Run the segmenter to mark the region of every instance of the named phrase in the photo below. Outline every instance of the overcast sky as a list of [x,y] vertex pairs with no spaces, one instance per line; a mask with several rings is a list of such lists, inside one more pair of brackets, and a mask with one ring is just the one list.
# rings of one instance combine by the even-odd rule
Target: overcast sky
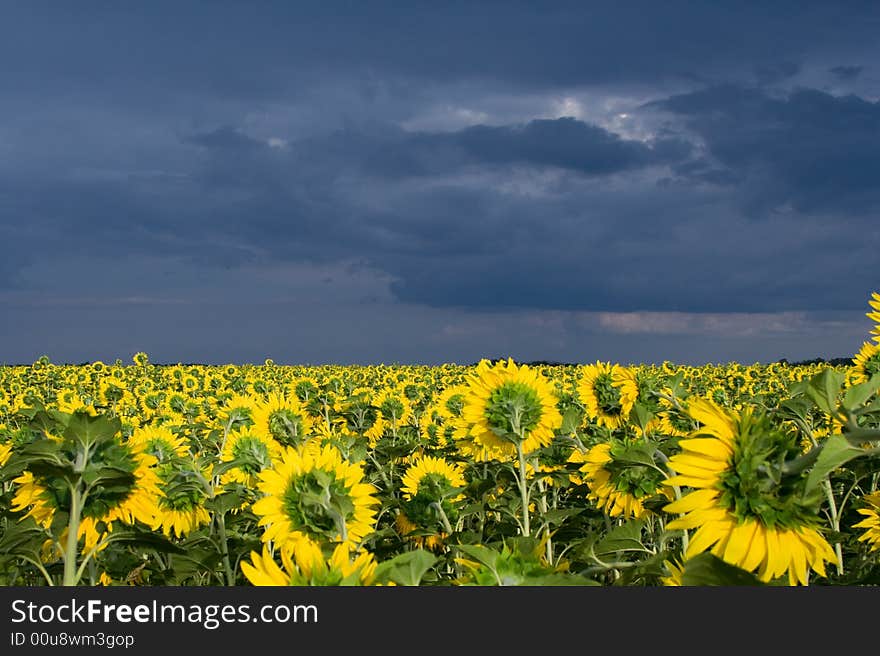
[[880,12],[877,2],[301,2],[26,2],[0,3],[0,363],[28,363],[45,353],[55,362],[113,361],[145,350],[154,362],[403,363],[472,362],[486,356],[573,362],[760,362],[851,356],[870,335],[867,300],[880,285]]

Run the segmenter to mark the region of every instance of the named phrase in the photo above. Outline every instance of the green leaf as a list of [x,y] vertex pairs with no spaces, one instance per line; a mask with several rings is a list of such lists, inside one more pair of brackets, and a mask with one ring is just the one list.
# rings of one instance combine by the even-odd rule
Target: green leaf
[[838,398],[845,376],[843,373],[829,368],[826,369],[812,377],[806,390],[811,399],[815,402],[820,409],[832,416],[838,416]]
[[638,443],[625,445],[613,451],[615,463],[622,463],[636,465],[643,465],[649,467],[655,467],[654,453],[657,447],[652,443],[648,442],[640,442]]
[[763,586],[762,582],[751,573],[724,561],[710,553],[703,553],[686,560],[681,578],[682,586]]
[[71,415],[63,434],[64,438],[73,440],[83,445],[88,446],[112,439],[120,432],[122,427],[119,418],[100,415],[94,416],[77,413]]
[[877,392],[880,387],[880,375],[875,375],[868,381],[848,388],[843,399],[843,407],[854,412],[861,406],[873,395]]
[[566,520],[583,512],[583,508],[571,508],[567,509],[552,509],[541,515],[541,519],[549,525],[551,526],[563,524]]
[[847,389],[844,395],[842,403],[844,408],[853,411],[859,410],[861,406],[876,393],[880,387],[880,376],[876,376],[869,381],[852,386]]
[[880,429],[858,429],[843,433],[842,435],[851,445],[859,445],[866,442],[876,441],[880,440]]
[[570,407],[564,412],[560,431],[566,435],[574,433],[580,425],[582,417],[580,411],[575,407]]
[[211,469],[212,476],[219,476],[245,463],[241,458],[233,458],[232,460],[226,461],[221,461],[214,464],[212,470]]
[[241,508],[246,500],[245,494],[241,491],[236,490],[231,492],[225,492],[211,499],[206,500],[204,504],[206,509],[211,511],[218,512],[225,515],[230,510]]
[[116,543],[128,543],[142,549],[146,548],[155,550],[160,552],[176,554],[183,554],[187,553],[184,549],[174,544],[160,533],[145,530],[135,526],[114,526],[113,530],[108,535],[108,541]]
[[29,427],[44,434],[51,434],[60,435],[66,426],[69,419],[70,415],[57,410],[34,410],[30,416]]
[[172,559],[172,570],[177,582],[185,581],[190,578],[212,572],[222,563],[222,556],[217,549],[207,546],[186,543],[181,554],[175,554]]
[[811,406],[806,400],[799,398],[793,398],[782,401],[779,406],[782,416],[789,416],[799,418],[805,423],[809,424],[809,415]]
[[671,391],[673,396],[680,399],[682,396],[682,385],[684,377],[684,372],[678,372],[669,378],[666,384]]
[[578,574],[555,573],[539,576],[527,576],[520,585],[527,586],[598,586],[602,584],[594,580]]
[[641,428],[643,434],[644,434],[654,414],[646,407],[642,404],[638,402],[634,404],[629,417]]
[[110,466],[97,468],[87,467],[82,476],[84,482],[89,485],[99,485],[104,489],[114,486],[126,489],[130,488],[136,483],[136,478],[134,474],[124,469]]
[[878,397],[865,407],[861,409],[861,414],[868,414],[876,412],[880,412],[880,397]]
[[789,385],[788,389],[790,397],[798,397],[806,394],[809,386],[810,382],[809,380],[800,380],[793,383]]
[[597,555],[605,555],[623,551],[631,551],[648,552],[641,540],[641,532],[644,524],[644,520],[631,520],[622,525],[611,530],[606,536],[593,546],[593,552]]
[[5,555],[38,553],[43,543],[46,539],[46,530],[38,526],[32,518],[28,518],[19,522],[8,522],[5,531],[0,539],[0,553]]
[[864,454],[864,450],[854,446],[843,435],[835,434],[828,437],[822,444],[821,450],[815,464],[809,472],[806,483],[805,495],[809,496],[833,470],[845,463]]
[[425,550],[419,549],[400,554],[388,561],[380,563],[376,570],[376,579],[385,583],[390,581],[402,586],[419,586],[424,575],[437,561],[437,557]]
[[495,569],[500,555],[497,551],[482,545],[468,545],[462,544],[457,547],[460,551],[469,556],[473,559],[491,569]]

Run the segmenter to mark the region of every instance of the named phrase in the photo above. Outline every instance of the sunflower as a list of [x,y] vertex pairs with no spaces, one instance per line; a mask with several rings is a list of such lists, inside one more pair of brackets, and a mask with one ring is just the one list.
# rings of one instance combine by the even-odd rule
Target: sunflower
[[412,404],[402,391],[395,388],[381,391],[373,400],[373,405],[377,408],[380,415],[391,432],[395,435],[401,427],[410,423],[414,416]]
[[434,405],[440,415],[448,419],[456,419],[461,416],[464,406],[467,387],[461,384],[447,387],[438,395]]
[[253,511],[260,518],[258,525],[266,527],[262,538],[264,542],[271,541],[283,549],[292,549],[298,541],[306,537],[322,541],[330,540],[356,544],[373,531],[375,526],[377,498],[373,496],[375,487],[363,482],[364,474],[361,466],[345,460],[335,447],[326,444],[318,453],[301,452],[289,447],[285,448],[279,461],[271,468],[261,472],[259,488],[266,496],[253,503]]
[[328,559],[319,544],[309,539],[302,539],[289,551],[282,550],[280,554],[282,566],[278,565],[268,548],[264,546],[261,555],[251,551],[251,562],[242,561],[241,565],[242,571],[248,580],[255,586],[368,586],[374,583],[377,563],[373,555],[365,550],[355,555],[348,544],[338,544]]
[[157,463],[161,464],[175,458],[180,458],[189,455],[189,448],[183,437],[174,434],[167,426],[146,426],[135,429],[128,441],[131,445],[137,445],[140,449],[156,458]]
[[242,426],[253,425],[255,416],[260,399],[256,397],[234,393],[224,400],[218,410],[218,415],[224,427],[228,426],[230,429]]
[[539,372],[525,365],[517,366],[511,359],[493,364],[483,359],[470,377],[456,433],[457,439],[473,442],[472,448],[478,450],[484,449],[498,459],[503,460],[515,455],[520,447],[523,453],[530,453],[549,444],[553,439],[555,430],[561,426],[562,418],[556,406],[557,400],[552,384]]
[[613,440],[607,443],[601,443],[591,448],[584,457],[584,464],[579,470],[584,474],[583,481],[590,490],[588,498],[592,501],[610,517],[639,518],[650,512],[643,505],[646,500],[660,494],[672,500],[669,490],[662,485],[666,475],[658,468],[639,463],[634,464],[632,459],[623,457],[633,448],[638,448],[638,444]]
[[867,313],[867,317],[874,321],[875,325],[872,331],[874,337],[874,341],[880,344],[880,293],[874,292],[869,303],[874,312]]
[[195,395],[201,391],[202,381],[196,376],[190,373],[188,373],[183,375],[180,381],[180,387],[183,392],[191,396]]
[[208,493],[202,480],[207,477],[203,473],[198,471],[193,461],[180,458],[176,458],[169,462],[162,463],[158,468],[161,494],[158,501],[159,512],[152,526],[153,531],[161,528],[164,535],[169,536],[183,537],[211,521],[211,517],[204,505],[208,498]]
[[862,528],[866,529],[862,535],[858,538],[860,542],[866,542],[872,552],[880,550],[880,490],[867,495],[863,497],[866,507],[857,509],[857,512],[866,517],[858,523],[854,524],[854,528]]
[[123,381],[115,378],[101,380],[99,388],[99,399],[103,404],[112,408],[117,408],[121,406],[125,406],[134,402],[134,397],[131,391],[126,388]]
[[419,431],[422,439],[430,445],[439,447],[451,445],[454,441],[455,425],[462,413],[466,389],[465,385],[454,385],[445,389],[421,414],[419,418]]
[[705,394],[704,398],[705,398],[719,406],[729,406],[733,403],[730,395],[726,387],[719,383],[715,383],[709,387]]
[[457,490],[464,487],[466,483],[461,465],[449,463],[442,458],[430,456],[419,456],[406,470],[402,479],[402,491],[404,499],[412,499],[418,496],[430,497],[434,501],[439,501],[443,499],[452,499],[457,500],[464,497]]
[[850,378],[852,383],[855,384],[866,382],[873,376],[880,373],[880,343],[876,344],[869,342],[864,342],[859,352],[854,355]]
[[[660,397],[658,402],[659,408],[657,415],[659,420],[659,429],[663,434],[671,436],[680,437],[687,436],[693,429],[693,422],[686,412],[686,401],[679,401],[679,405],[677,406],[667,398]],[[669,388],[666,388],[662,391],[671,397],[672,393]]]
[[9,443],[0,443],[0,467],[4,466],[9,459],[12,453],[13,446],[11,442]]
[[601,426],[614,429],[625,425],[633,406],[638,398],[638,386],[633,372],[628,368],[615,364],[596,362],[596,364],[585,366],[581,377],[577,385],[577,392],[586,410],[586,416]]
[[440,532],[430,533],[429,530],[423,529],[408,516],[405,509],[401,509],[396,513],[394,524],[397,531],[402,537],[411,542],[418,548],[424,548],[434,551],[442,549],[445,539],[449,536],[444,532]]
[[423,443],[432,447],[446,446],[447,444],[445,437],[444,425],[444,418],[435,408],[429,407],[426,411],[421,414],[419,418],[419,435]]
[[796,435],[783,433],[773,428],[768,419],[749,410],[725,410],[706,399],[691,399],[688,412],[703,425],[680,443],[682,451],[670,458],[669,466],[676,474],[665,481],[668,486],[687,486],[695,489],[664,508],[667,512],[684,515],[666,525],[670,529],[697,529],[689,542],[685,558],[709,550],[718,557],[749,572],[755,572],[766,583],[786,573],[790,584],[806,584],[810,568],[822,577],[826,576],[824,562],[836,560],[834,552],[817,528],[818,498],[804,493],[804,474],[786,477],[780,463],[801,455]]
[[253,416],[254,424],[257,430],[264,434],[269,435],[282,445],[295,446],[306,440],[312,431],[313,419],[305,412],[298,398],[294,395],[284,396],[280,394],[273,394],[268,400],[257,402]]
[[233,482],[240,483],[249,488],[255,488],[259,481],[259,473],[272,466],[273,461],[281,456],[282,447],[276,440],[259,430],[255,425],[252,429],[242,428],[230,432],[221,455],[221,462],[228,462],[237,461],[237,465],[223,473],[220,478],[220,483],[228,483]]
[[293,393],[301,403],[306,403],[319,394],[320,389],[315,379],[308,377],[303,377],[294,381],[292,387]]
[[76,412],[87,414],[91,416],[96,416],[97,412],[93,404],[84,402],[75,390],[65,390],[61,392],[56,400],[56,406],[58,410],[67,414],[72,414]]
[[[125,476],[117,477],[113,486],[106,488],[99,486],[91,489],[81,510],[81,519],[77,534],[79,539],[84,539],[85,548],[89,549],[96,546],[105,532],[111,531],[114,523],[134,524],[138,521],[148,525],[152,524],[158,511],[157,506],[158,489],[156,475],[152,467],[156,462],[154,457],[141,450],[137,445],[125,444],[114,439],[99,443],[90,455],[90,462],[96,464],[106,459],[116,471],[124,472]],[[49,530],[57,512],[69,513],[71,509],[71,491],[67,482],[62,478],[46,475],[36,475],[30,471],[26,471],[12,481],[18,486],[12,501],[12,510],[16,512],[27,511],[24,517],[33,517],[37,524]]]

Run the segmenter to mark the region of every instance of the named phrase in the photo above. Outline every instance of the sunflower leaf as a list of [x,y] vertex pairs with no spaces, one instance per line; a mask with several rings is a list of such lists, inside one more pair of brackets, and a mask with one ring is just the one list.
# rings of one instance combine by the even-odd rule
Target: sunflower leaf
[[644,520],[631,520],[620,526],[613,529],[602,539],[593,546],[593,552],[597,555],[605,555],[625,551],[648,552],[641,540],[641,534],[644,524]]
[[630,418],[641,430],[643,434],[647,431],[647,427],[654,415],[649,408],[638,402],[634,404],[630,413]]
[[856,411],[873,395],[880,389],[880,375],[875,375],[869,381],[849,387],[844,395],[842,406],[846,409],[852,411]]
[[480,563],[491,569],[495,569],[500,553],[482,545],[470,545],[460,544],[458,549]]
[[763,585],[759,579],[749,572],[728,563],[710,553],[702,553],[689,559],[685,562],[681,580],[682,586],[759,586]]
[[574,433],[581,423],[582,419],[581,412],[575,407],[569,407],[564,413],[560,430],[563,435],[568,435]]
[[815,464],[810,471],[807,478],[804,492],[804,496],[810,496],[825,478],[829,474],[843,464],[864,454],[864,450],[852,445],[842,434],[835,434],[828,437],[823,444]]
[[807,393],[820,409],[832,416],[838,416],[837,399],[844,380],[844,374],[829,368],[826,369],[812,377],[806,391]]
[[552,509],[540,515],[544,522],[551,526],[560,525],[564,524],[568,519],[582,513],[584,509],[582,508],[570,508],[568,509]]
[[437,557],[421,548],[411,551],[405,552],[393,558],[378,565],[375,574],[377,580],[384,583],[393,582],[399,585],[410,586],[419,586],[422,579],[428,571],[437,561]]
[[602,585],[597,581],[578,574],[562,573],[552,573],[546,575],[526,577],[521,584],[527,586],[597,586]]
[[160,533],[145,530],[135,526],[114,527],[113,531],[108,535],[107,542],[122,543],[129,543],[141,548],[153,549],[160,552],[179,554],[187,554],[186,550],[174,544]]
[[5,555],[38,553],[42,544],[46,539],[46,530],[38,525],[31,517],[18,522],[7,522],[0,540],[0,553]]
[[122,429],[120,418],[100,415],[95,416],[79,413],[71,414],[63,434],[64,439],[72,440],[87,449],[94,445],[114,438]]

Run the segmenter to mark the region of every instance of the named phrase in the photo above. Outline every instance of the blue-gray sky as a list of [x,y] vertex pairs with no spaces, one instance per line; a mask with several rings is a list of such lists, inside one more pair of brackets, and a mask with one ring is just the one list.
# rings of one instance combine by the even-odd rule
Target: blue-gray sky
[[55,362],[124,359],[145,350],[155,362],[404,363],[472,362],[484,356],[574,362],[750,362],[850,356],[870,334],[867,299],[880,285],[880,9],[875,2],[219,2],[28,2],[3,2],[0,34],[0,362],[24,363],[46,354]]

